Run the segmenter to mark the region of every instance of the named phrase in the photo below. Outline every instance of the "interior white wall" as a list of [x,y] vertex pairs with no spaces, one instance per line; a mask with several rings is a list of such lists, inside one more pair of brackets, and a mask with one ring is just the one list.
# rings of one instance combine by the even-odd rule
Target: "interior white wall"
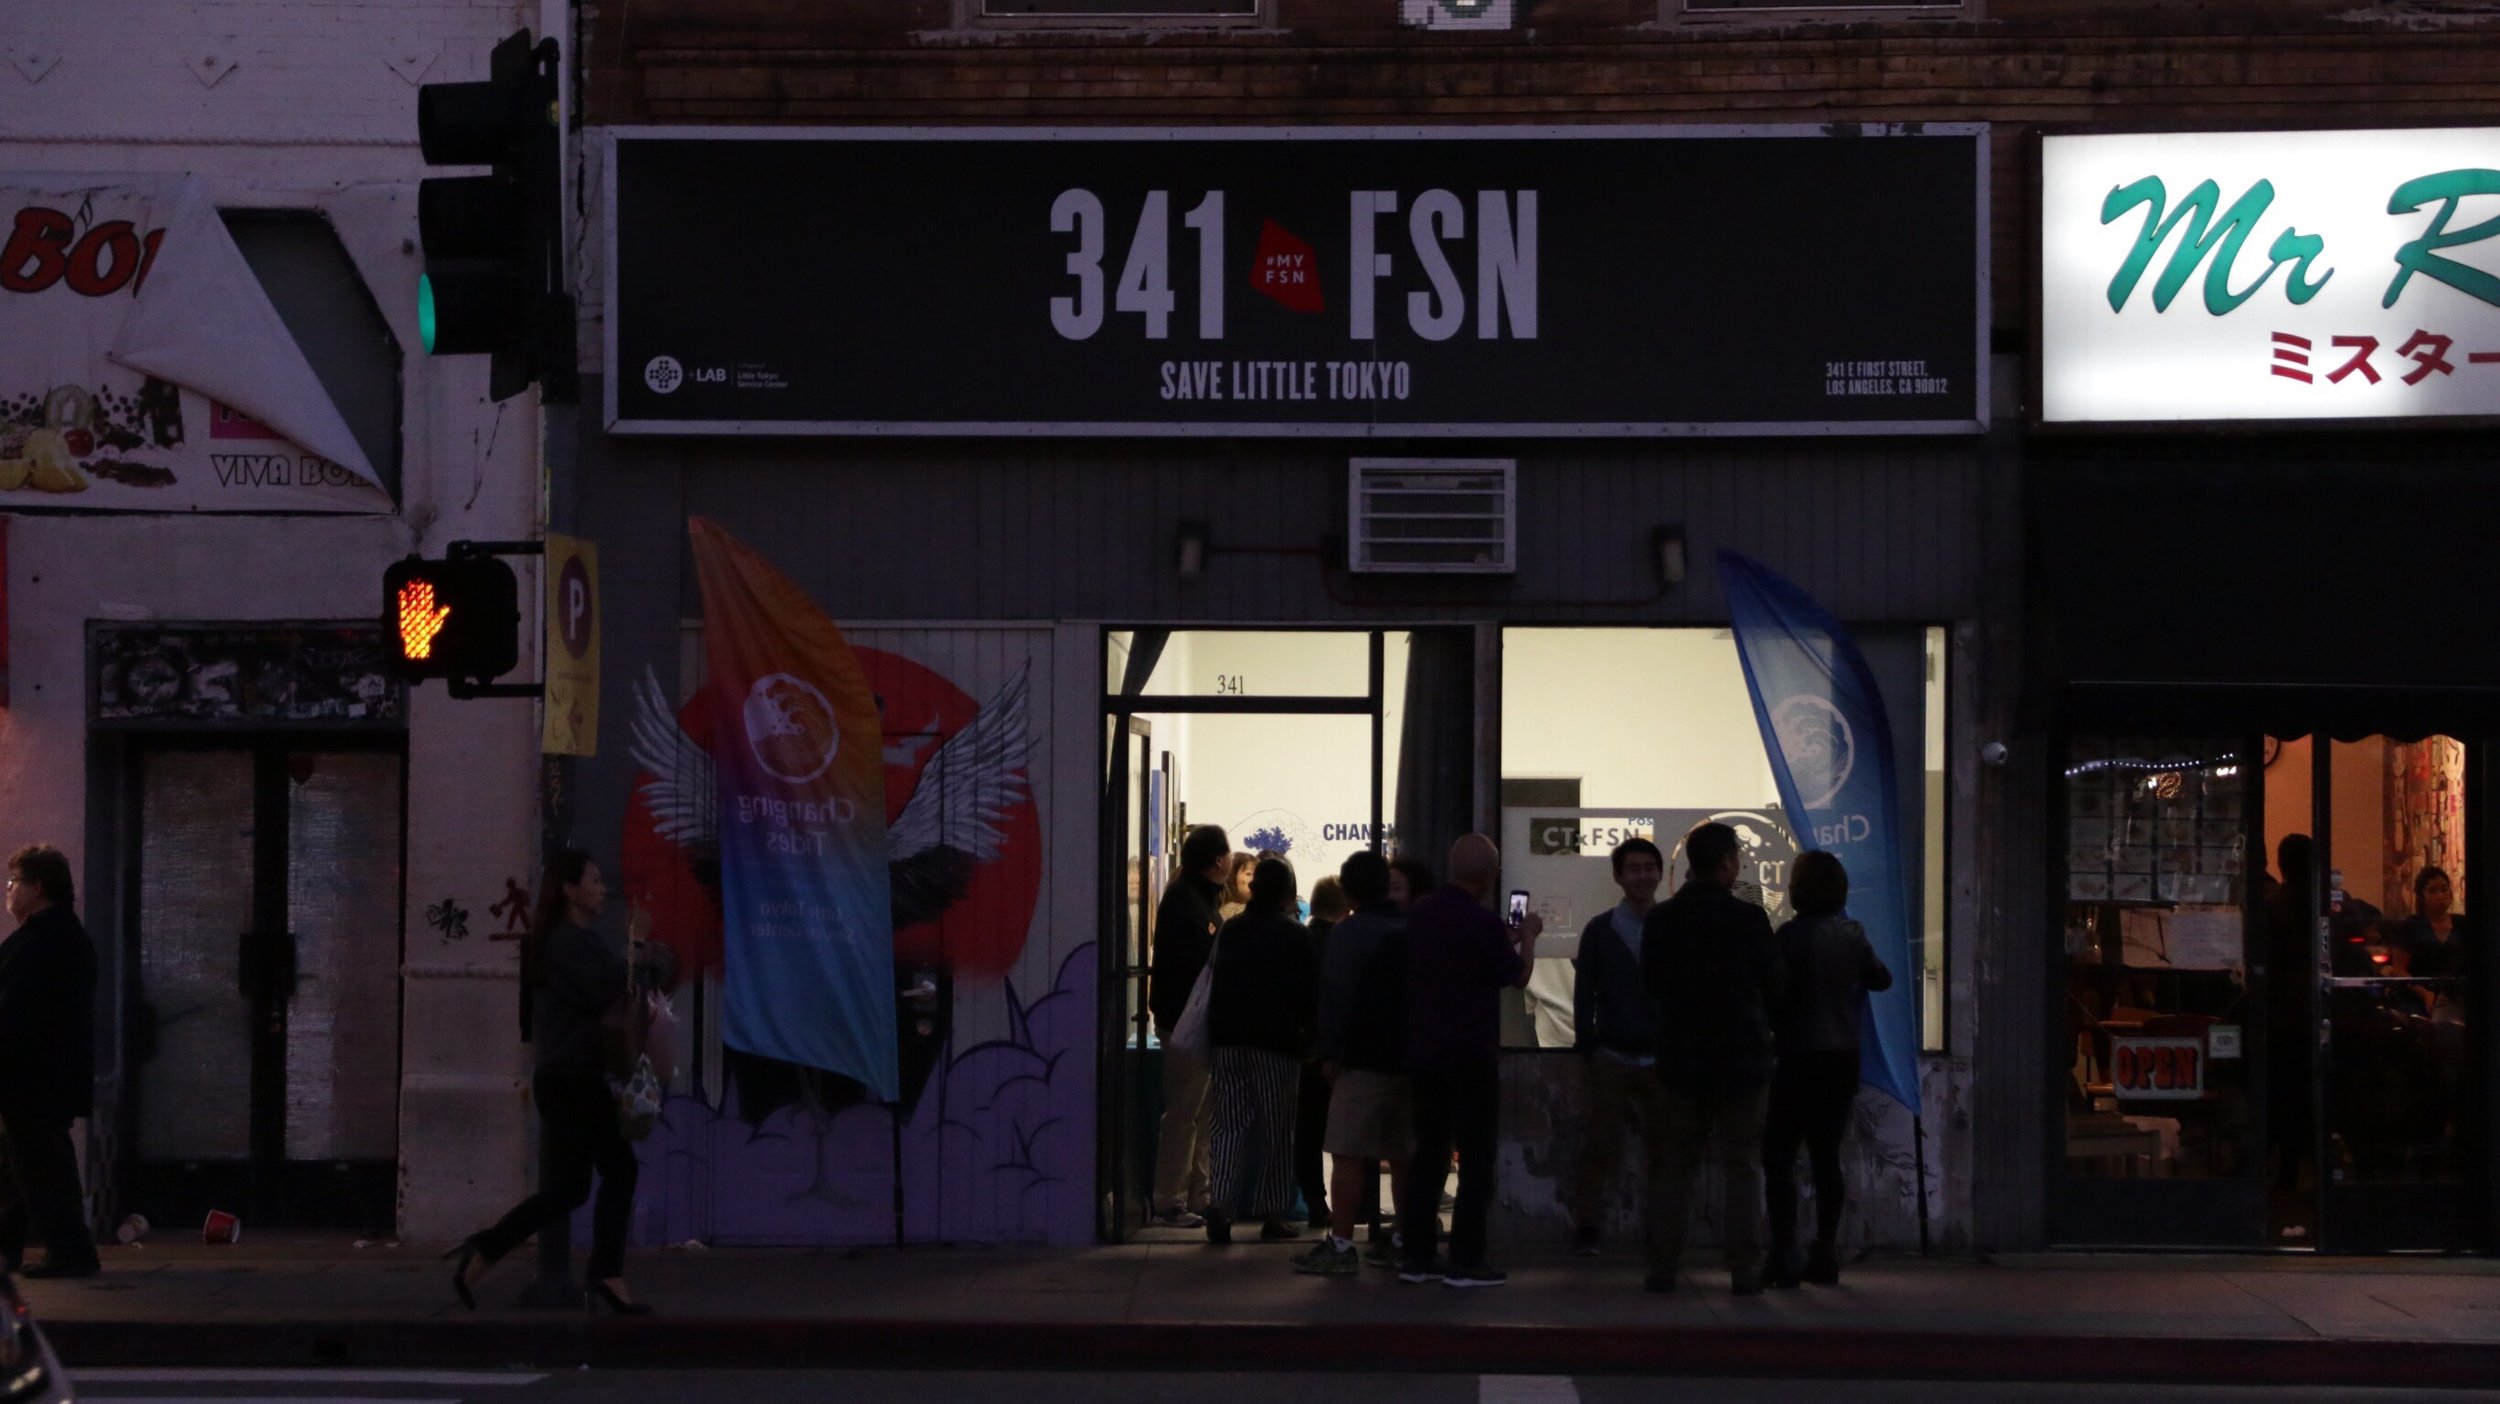
[[1584,807],[1754,808],[1777,803],[1776,786],[1762,749],[1733,641],[1723,629],[1509,629],[1504,634],[1503,777],[1580,777]]

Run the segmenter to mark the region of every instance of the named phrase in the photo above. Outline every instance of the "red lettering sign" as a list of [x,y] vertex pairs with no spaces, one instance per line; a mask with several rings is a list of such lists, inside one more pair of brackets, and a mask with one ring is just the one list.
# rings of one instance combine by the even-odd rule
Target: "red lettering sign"
[[141,285],[162,243],[163,229],[140,233],[129,220],[105,221],[77,235],[75,221],[59,210],[31,206],[18,210],[4,246],[0,246],[0,290],[39,294],[62,282],[80,296],[102,297]]
[[2158,1037],[2148,1038],[2117,1037],[2112,1040],[2111,1077],[2115,1095],[2121,1099],[2200,1099],[2204,1093],[2205,1057],[2202,1041],[2194,1038]]

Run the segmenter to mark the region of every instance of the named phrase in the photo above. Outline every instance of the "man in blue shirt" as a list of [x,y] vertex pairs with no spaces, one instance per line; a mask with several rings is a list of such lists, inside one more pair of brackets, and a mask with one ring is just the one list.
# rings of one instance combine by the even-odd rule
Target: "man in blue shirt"
[[1626,1126],[1638,1122],[1646,1146],[1657,1136],[1659,1086],[1656,1072],[1659,1016],[1642,976],[1643,929],[1664,874],[1664,856],[1653,841],[1635,836],[1616,847],[1611,855],[1613,877],[1624,895],[1620,904],[1593,917],[1581,934],[1574,964],[1575,1047],[1587,1066],[1587,1113],[1574,1196],[1575,1252],[1593,1256],[1599,1249],[1606,1197],[1619,1175]]

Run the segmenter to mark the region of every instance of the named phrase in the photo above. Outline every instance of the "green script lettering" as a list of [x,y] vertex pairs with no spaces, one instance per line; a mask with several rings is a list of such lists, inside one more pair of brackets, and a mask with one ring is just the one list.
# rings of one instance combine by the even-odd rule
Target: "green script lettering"
[[2468,196],[2500,194],[2500,170],[2467,168],[2418,177],[2400,184],[2390,196],[2387,211],[2390,215],[2411,213],[2434,201],[2441,203],[2421,235],[2401,246],[2393,257],[2399,267],[2386,292],[2381,306],[2391,309],[2413,275],[2420,272],[2490,305],[2500,306],[2500,277],[2440,255],[2437,250],[2482,241],[2500,232],[2500,215],[2452,233],[2446,228],[2462,200]]
[[2241,248],[2274,197],[2274,186],[2261,178],[2223,213],[2219,226],[2211,227],[2220,198],[2219,183],[2210,179],[2198,184],[2165,219],[2166,189],[2159,177],[2148,177],[2112,190],[2104,199],[2100,221],[2107,226],[2139,205],[2148,207],[2136,241],[2107,291],[2112,311],[2121,311],[2164,242],[2185,222],[2183,237],[2153,289],[2155,311],[2165,311],[2199,265],[2212,255],[2203,282],[2203,302],[2210,315],[2223,316],[2249,300],[2287,261],[2295,265],[2287,280],[2285,294],[2294,305],[2309,302],[2333,276],[2331,268],[2312,282],[2307,276],[2314,260],[2324,252],[2322,236],[2299,234],[2288,225],[2269,248],[2270,265],[2252,284],[2234,292],[2228,281]]

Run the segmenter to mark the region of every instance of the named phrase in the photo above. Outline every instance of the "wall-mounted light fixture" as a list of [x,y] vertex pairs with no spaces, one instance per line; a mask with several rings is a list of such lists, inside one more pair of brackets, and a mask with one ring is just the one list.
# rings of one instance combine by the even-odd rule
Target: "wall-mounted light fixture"
[[1183,521],[1178,526],[1175,558],[1179,578],[1185,582],[1198,580],[1203,575],[1209,540],[1209,526],[1203,521]]
[[1687,567],[1686,550],[1683,528],[1679,525],[1659,525],[1653,527],[1652,540],[1659,577],[1664,584],[1670,587],[1679,585],[1685,580]]

